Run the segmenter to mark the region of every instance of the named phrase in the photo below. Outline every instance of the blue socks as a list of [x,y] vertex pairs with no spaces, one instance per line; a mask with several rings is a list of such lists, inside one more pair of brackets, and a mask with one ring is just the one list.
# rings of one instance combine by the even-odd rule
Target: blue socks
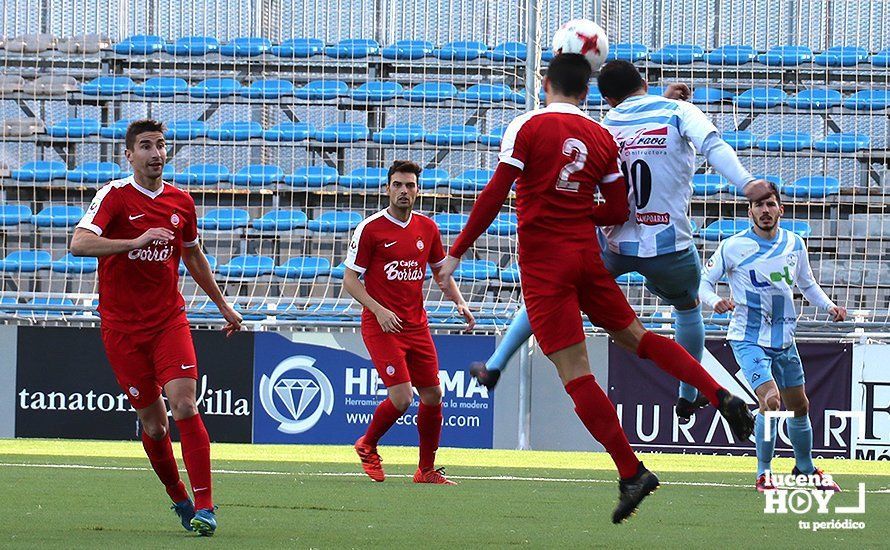
[[505,370],[510,359],[515,353],[533,334],[525,306],[523,305],[511,322],[507,330],[493,354],[486,362],[486,368],[491,371],[494,370],[501,371]]
[[808,415],[798,417],[794,417],[786,419],[789,438],[791,442],[798,470],[804,474],[811,474],[815,469],[812,459],[812,447],[813,443],[812,434],[812,427]]
[[[676,342],[682,346],[692,357],[701,362],[703,354],[705,339],[705,330],[701,310],[701,303],[691,310],[674,310],[676,320],[674,325]],[[679,396],[693,403],[697,397],[698,393],[695,387],[684,382],[680,382]]]
[[771,439],[768,441],[764,441],[766,420],[763,413],[759,412],[755,416],[755,443],[757,462],[757,476],[763,475],[765,471],[769,470],[775,447],[778,427],[778,418],[771,418],[771,429],[770,433]]

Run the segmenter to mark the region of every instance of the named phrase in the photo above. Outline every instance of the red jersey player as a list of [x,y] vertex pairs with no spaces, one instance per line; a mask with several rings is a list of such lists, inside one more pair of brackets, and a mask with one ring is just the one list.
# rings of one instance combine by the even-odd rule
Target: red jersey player
[[[152,466],[174,503],[173,507],[186,529],[209,537],[216,528],[211,482],[209,438],[196,405],[197,363],[182,296],[178,289],[178,269],[180,257],[196,282],[217,305],[227,324],[224,329],[228,335],[241,328],[241,316],[227,304],[214,279],[210,266],[199,245],[195,204],[190,195],[161,180],[166,154],[163,123],[143,119],[129,124],[126,135],[126,155],[135,175],[109,183],[99,190],[74,233],[70,248],[73,255],[99,257],[99,308],[104,346],[116,379],[135,409],[143,428],[142,442]],[[180,435],[183,457],[195,499],[193,504],[179,474],[170,441],[167,410],[161,395],[162,388],[167,397]]]
[[[594,324],[606,330],[618,344],[655,363],[665,371],[699,389],[724,416],[740,440],[750,437],[754,420],[744,403],[719,386],[684,349],[673,341],[645,330],[600,258],[595,226],[623,223],[629,215],[625,183],[618,166],[618,147],[609,132],[577,107],[586,97],[592,68],[581,54],[562,54],[550,61],[544,83],[546,107],[521,115],[507,127],[495,175],[477,199],[466,227],[453,245],[439,274],[450,275],[459,263],[459,258],[492,221],[516,180],[520,278],[531,326],[543,352],[555,365],[581,421],[613,458],[620,474],[620,499],[611,519],[617,524],[630,516],[645,497],[659,486],[658,478],[637,459],[620,426],[615,409],[590,372],[579,308]],[[606,202],[595,206],[594,193],[598,187]]]
[[[388,397],[378,405],[365,435],[358,439],[355,446],[365,472],[375,481],[382,482],[385,477],[377,447],[378,441],[413,402],[412,384],[417,390],[420,400],[417,421],[419,436],[419,466],[413,480],[417,483],[452,484],[434,464],[442,427],[442,390],[440,386],[437,353],[432,340],[423,303],[423,286],[428,263],[437,283],[448,298],[454,301],[471,330],[476,322],[452,277],[441,277],[438,272],[445,258],[438,226],[429,218],[412,211],[418,192],[418,178],[422,169],[413,162],[396,160],[389,169],[386,190],[390,200],[387,208],[363,220],[355,230],[345,263],[344,287],[363,307],[361,334],[373,363],[388,391]],[[358,281],[363,273],[365,284]]]

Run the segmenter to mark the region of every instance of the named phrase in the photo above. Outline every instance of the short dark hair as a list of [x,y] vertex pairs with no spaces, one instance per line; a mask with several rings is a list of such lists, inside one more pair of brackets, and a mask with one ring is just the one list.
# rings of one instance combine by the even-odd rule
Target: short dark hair
[[162,122],[152,119],[140,119],[132,122],[128,125],[125,138],[126,149],[132,151],[136,144],[136,139],[139,134],[147,132],[166,132],[166,127]]
[[388,171],[387,178],[387,186],[390,182],[393,174],[398,172],[401,173],[414,173],[419,179],[422,169],[417,163],[409,160],[394,160]]
[[643,77],[637,69],[632,63],[622,60],[613,60],[603,66],[599,73],[597,81],[599,92],[605,98],[609,98],[616,101],[621,101],[643,88],[645,83]]
[[[767,183],[770,190],[770,195],[757,200],[765,200],[773,195],[780,206],[782,203],[780,191],[775,183],[767,180]],[[754,201],[749,201],[749,205],[753,206]]]
[[584,55],[572,53],[554,55],[547,68],[546,75],[552,87],[558,92],[567,96],[574,97],[580,96],[588,90],[590,80],[592,76],[592,68]]

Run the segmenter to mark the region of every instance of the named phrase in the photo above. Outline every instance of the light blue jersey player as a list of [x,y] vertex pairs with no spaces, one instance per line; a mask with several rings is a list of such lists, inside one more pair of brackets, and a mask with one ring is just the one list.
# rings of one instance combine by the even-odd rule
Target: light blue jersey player
[[[765,411],[779,411],[782,402],[795,415],[787,420],[787,429],[796,461],[793,474],[813,476],[813,480],[819,489],[839,491],[838,486],[814,466],[812,459],[812,429],[808,414],[808,402],[804,387],[804,373],[794,340],[797,321],[792,289],[796,285],[808,302],[828,312],[834,322],[846,319],[846,310],[832,302],[815,280],[809,263],[806,245],[800,236],[779,226],[779,221],[784,211],[778,191],[772,184],[772,194],[765,199],[750,202],[749,211],[753,224],[751,228],[722,241],[704,268],[699,293],[703,301],[719,313],[733,311],[727,336],[737,362],[758,399],[760,412],[755,419],[756,452],[758,464],[756,488],[761,491],[774,489],[768,473],[775,446],[778,418],[771,419],[770,438],[765,437]],[[725,274],[733,299],[723,299],[715,291],[717,283]]]
[[[696,150],[703,154],[713,167],[749,197],[762,197],[768,192],[766,181],[754,179],[740,163],[733,149],[721,139],[716,128],[698,107],[672,97],[684,98],[688,91],[685,86],[669,88],[668,93],[672,98],[648,95],[648,86],[634,65],[623,61],[612,61],[603,67],[598,77],[599,90],[612,107],[602,122],[618,142],[621,167],[628,185],[629,219],[625,224],[602,228],[601,240],[602,258],[607,269],[615,276],[635,271],[645,276],[647,289],[675,308],[675,337],[677,342],[700,363],[703,354],[705,333],[698,295],[701,266],[698,253],[693,243],[691,222],[687,214],[692,193],[691,179],[695,169]],[[512,355],[532,333],[524,307],[517,314],[492,357],[485,363],[473,363],[469,371],[483,384],[492,389]],[[678,416],[689,419],[695,408],[708,404],[692,386],[682,384],[676,409]]]

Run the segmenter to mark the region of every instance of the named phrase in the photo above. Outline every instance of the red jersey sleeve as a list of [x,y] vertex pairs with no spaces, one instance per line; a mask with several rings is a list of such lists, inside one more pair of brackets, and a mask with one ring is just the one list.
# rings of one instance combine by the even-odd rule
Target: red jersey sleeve
[[86,212],[77,227],[91,231],[100,236],[102,235],[118,214],[119,208],[116,195],[113,191],[116,187],[112,184],[108,184],[99,190],[90,204]]
[[369,266],[374,245],[373,235],[367,229],[367,220],[358,225],[352,237],[344,264],[348,268],[361,274],[363,274]]
[[432,222],[432,233],[430,245],[431,245],[430,253],[428,259],[429,265],[433,268],[439,268],[445,261],[445,253],[441,238],[441,234],[439,229],[435,222]]
[[517,168],[523,171],[528,158],[529,145],[527,124],[529,117],[523,115],[516,118],[509,124],[502,139],[501,146],[501,150],[498,157],[499,162],[508,164]]
[[188,210],[185,214],[185,219],[182,231],[184,247],[193,247],[198,244],[199,238],[197,224],[197,216],[195,203],[193,197],[190,195],[186,194],[187,206]]

